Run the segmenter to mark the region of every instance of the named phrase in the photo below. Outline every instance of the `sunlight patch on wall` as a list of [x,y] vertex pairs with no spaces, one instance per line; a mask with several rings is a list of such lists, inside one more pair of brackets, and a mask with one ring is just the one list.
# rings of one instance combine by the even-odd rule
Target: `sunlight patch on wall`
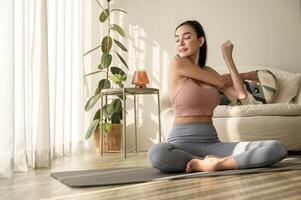
[[142,29],[137,25],[129,25],[129,61],[131,68],[132,71],[145,69],[145,56],[146,40],[145,42],[146,35],[145,31]]

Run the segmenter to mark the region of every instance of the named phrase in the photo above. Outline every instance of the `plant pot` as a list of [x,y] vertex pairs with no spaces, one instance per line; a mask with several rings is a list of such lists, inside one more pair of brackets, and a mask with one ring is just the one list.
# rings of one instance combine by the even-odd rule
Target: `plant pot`
[[[109,133],[104,133],[104,141],[103,152],[120,152],[121,150],[121,144],[123,125],[121,124],[114,124],[113,123],[112,128]],[[95,146],[95,150],[97,153],[100,152],[100,144],[101,140],[100,133],[100,127],[98,127],[95,131],[93,135]]]

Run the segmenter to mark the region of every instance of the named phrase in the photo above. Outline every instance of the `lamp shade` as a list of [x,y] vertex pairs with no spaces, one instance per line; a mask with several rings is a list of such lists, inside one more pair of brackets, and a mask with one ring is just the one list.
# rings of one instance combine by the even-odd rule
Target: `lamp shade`
[[133,76],[132,83],[133,84],[135,84],[135,87],[138,88],[144,88],[147,86],[145,85],[149,83],[149,80],[147,74],[145,70],[138,70],[140,71],[135,71]]

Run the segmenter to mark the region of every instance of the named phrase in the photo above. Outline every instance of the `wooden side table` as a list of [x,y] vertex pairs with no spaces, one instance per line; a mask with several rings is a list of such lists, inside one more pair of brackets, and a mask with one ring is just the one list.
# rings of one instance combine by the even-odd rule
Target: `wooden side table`
[[[135,133],[135,150],[137,153],[137,108],[136,95],[157,94],[158,114],[159,142],[161,142],[161,129],[160,108],[160,100],[159,89],[155,88],[114,88],[110,89],[102,89],[100,93],[101,95],[100,99],[101,99],[101,109],[103,105],[103,97],[106,97],[112,95],[122,95],[123,97],[123,125],[124,141],[123,139],[124,145],[124,158],[126,158],[126,107],[127,95],[133,95],[134,97],[134,113]],[[100,146],[101,152],[101,156],[103,156],[103,145],[104,141],[103,130],[101,127],[100,135],[101,133],[101,142]],[[102,128],[103,123],[102,113],[102,108],[101,110],[100,117],[101,125]]]

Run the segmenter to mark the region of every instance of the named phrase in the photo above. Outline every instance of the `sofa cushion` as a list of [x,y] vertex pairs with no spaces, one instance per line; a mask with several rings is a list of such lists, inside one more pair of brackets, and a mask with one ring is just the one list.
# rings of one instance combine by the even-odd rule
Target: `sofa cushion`
[[294,116],[301,115],[301,105],[293,104],[257,104],[255,105],[249,105],[231,106],[221,105],[217,107],[214,111],[214,117],[240,117],[261,116]]
[[276,77],[278,84],[278,92],[272,103],[288,103],[296,96],[297,96],[300,86],[300,82],[298,74],[290,73],[274,73],[274,74]]
[[278,90],[278,86],[277,81],[275,76],[271,71],[267,70],[257,70],[257,73],[259,81],[255,84],[254,84],[250,82],[244,81],[246,90],[248,97],[244,100],[240,100],[241,104],[245,105],[252,104],[264,104],[271,103],[273,99],[274,99],[276,95]]
[[252,117],[239,117],[217,118],[213,118],[213,122],[218,134],[220,140],[224,142],[254,141],[263,140],[278,140],[284,143],[288,150],[297,151],[301,151],[301,137],[300,133],[301,127],[301,116],[293,116],[295,117],[287,116],[256,116]]
[[[293,99],[293,103],[301,105],[301,86],[297,94],[297,96]],[[301,83],[301,74],[300,76],[300,85]]]

